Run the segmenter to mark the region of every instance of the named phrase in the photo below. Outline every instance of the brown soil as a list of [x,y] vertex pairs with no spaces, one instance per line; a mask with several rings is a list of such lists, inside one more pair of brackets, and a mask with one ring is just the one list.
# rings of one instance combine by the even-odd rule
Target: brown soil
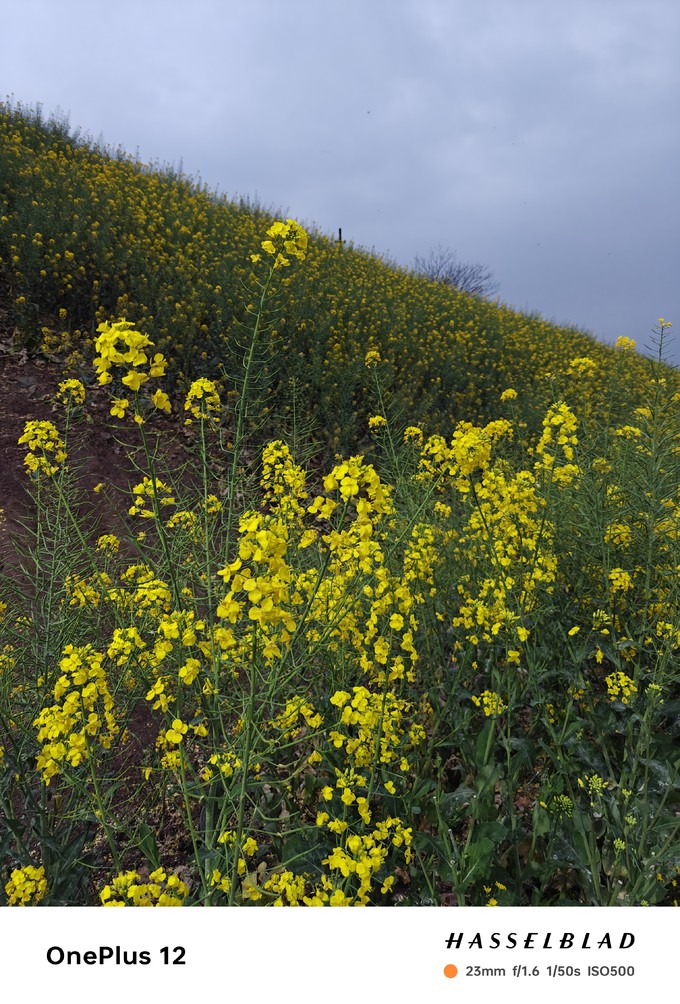
[[57,382],[57,373],[42,361],[29,361],[24,352],[13,356],[0,354],[0,509],[4,510],[5,522],[0,523],[0,553],[6,560],[8,539],[18,531],[17,520],[25,514],[29,503],[28,484],[23,465],[25,450],[17,443],[26,422],[32,419],[46,419],[51,417],[51,401]]
[[[64,373],[57,362],[39,358],[29,358],[25,352],[12,353],[0,339],[0,505],[4,518],[0,520],[0,571],[14,560],[12,542],[22,535],[21,522],[29,516],[31,507],[30,482],[24,467],[25,447],[17,444],[28,420],[50,420],[63,432],[64,408],[55,403],[55,393]],[[120,513],[128,509],[129,501],[122,497],[142,476],[134,468],[140,449],[135,427],[130,423],[113,420],[109,415],[110,397],[108,390],[95,385],[87,388],[87,400],[83,415],[72,427],[69,439],[69,466],[78,472],[79,483],[94,504],[93,513],[107,533],[121,529]],[[162,461],[172,471],[181,471],[188,459],[185,430],[178,420],[160,418],[164,428]],[[108,496],[90,494],[99,482],[106,482]],[[135,445],[128,449],[123,443],[125,439]]]

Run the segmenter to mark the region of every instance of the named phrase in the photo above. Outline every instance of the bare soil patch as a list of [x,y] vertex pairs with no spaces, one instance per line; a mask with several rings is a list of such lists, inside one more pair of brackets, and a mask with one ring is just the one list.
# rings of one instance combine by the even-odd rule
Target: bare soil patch
[[[25,352],[13,353],[0,341],[0,504],[4,517],[0,524],[0,568],[12,565],[14,550],[11,543],[22,535],[22,522],[29,516],[31,503],[30,482],[24,467],[25,446],[17,444],[29,420],[50,420],[63,432],[64,408],[55,403],[55,394],[64,374],[59,363],[41,358],[30,358]],[[87,387],[87,400],[83,415],[71,429],[69,440],[69,465],[78,472],[79,483],[93,503],[89,514],[109,532],[118,532],[122,527],[121,513],[128,508],[123,497],[142,476],[135,464],[143,466],[139,438],[127,422],[117,422],[110,417],[110,395],[107,388]],[[161,463],[171,471],[183,473],[189,456],[187,437],[179,419],[162,417],[159,421],[163,426]],[[103,494],[92,495],[92,488],[104,481],[109,489],[108,498]]]

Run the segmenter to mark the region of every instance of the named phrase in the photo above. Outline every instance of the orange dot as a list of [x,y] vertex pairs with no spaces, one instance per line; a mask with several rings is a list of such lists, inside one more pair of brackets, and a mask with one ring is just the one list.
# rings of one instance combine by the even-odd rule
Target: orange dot
[[443,971],[445,976],[448,978],[453,978],[457,976],[458,972],[457,967],[453,964],[449,964],[445,966]]

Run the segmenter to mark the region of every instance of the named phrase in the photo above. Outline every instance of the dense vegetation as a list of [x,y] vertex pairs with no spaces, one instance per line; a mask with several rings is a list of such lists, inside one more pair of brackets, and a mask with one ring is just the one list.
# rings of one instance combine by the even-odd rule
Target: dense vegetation
[[[8,106],[0,117],[0,272],[4,309],[16,328],[15,346],[60,360],[64,370],[52,415],[17,430],[33,502],[0,603],[0,852],[8,903],[144,905],[669,904],[677,901],[680,733],[680,403],[676,373],[662,363],[671,324],[659,319],[657,359],[640,358],[629,338],[608,349],[587,336],[463,295],[247,206],[216,198],[198,184],[73,137],[63,124]],[[94,498],[110,496],[121,525],[92,527],[85,513],[92,500],[71,451],[94,396],[103,394],[118,436],[136,442],[137,483],[128,491],[97,484]],[[182,471],[164,465],[164,445],[178,418],[186,424],[192,462]],[[311,437],[319,442],[314,464],[306,462]]]
[[[60,120],[42,121],[35,112],[0,106],[0,277],[4,302],[24,346],[91,361],[97,324],[115,317],[131,318],[169,359],[171,384],[184,392],[195,377],[227,375],[227,384],[240,373],[249,320],[247,287],[251,253],[272,219],[259,210],[216,197],[199,184],[90,142],[78,141]],[[594,408],[611,407],[618,361],[614,352],[579,330],[559,327],[467,295],[317,234],[311,237],[304,270],[290,287],[283,283],[266,339],[260,343],[259,394],[279,420],[290,414],[293,404],[314,421],[318,435],[335,449],[350,451],[363,441],[374,401],[362,359],[369,348],[380,351],[393,410],[444,434],[459,420],[482,421],[499,416],[499,395],[508,385],[517,390],[519,412],[536,434],[546,407],[580,377],[569,370],[572,358],[589,355],[596,365],[587,391]],[[628,362],[624,408],[644,392],[648,371],[637,355]]]

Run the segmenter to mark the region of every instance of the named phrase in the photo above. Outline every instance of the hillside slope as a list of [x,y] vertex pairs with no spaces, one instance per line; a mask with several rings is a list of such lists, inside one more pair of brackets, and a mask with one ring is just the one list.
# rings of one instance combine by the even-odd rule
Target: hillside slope
[[[123,316],[135,322],[171,360],[170,379],[183,388],[197,375],[236,375],[240,372],[251,255],[271,219],[259,208],[215,196],[202,185],[161,166],[141,164],[122,152],[80,138],[63,123],[18,106],[0,105],[0,297],[18,346],[68,360],[72,370],[92,356],[93,334],[101,321]],[[519,418],[534,432],[549,402],[566,393],[588,396],[588,409],[602,412],[639,403],[648,379],[647,360],[626,354],[626,402],[612,400],[612,386],[619,386],[620,354],[584,333],[453,291],[351,246],[343,247],[319,233],[311,235],[308,259],[293,284],[282,283],[260,368],[262,407],[280,418],[294,407],[313,420],[322,439],[333,449],[348,450],[362,443],[374,402],[363,360],[367,349],[379,350],[395,412],[446,435],[458,420],[485,421],[501,415],[500,394],[510,386],[518,392]],[[573,359],[591,358],[587,382]]]

